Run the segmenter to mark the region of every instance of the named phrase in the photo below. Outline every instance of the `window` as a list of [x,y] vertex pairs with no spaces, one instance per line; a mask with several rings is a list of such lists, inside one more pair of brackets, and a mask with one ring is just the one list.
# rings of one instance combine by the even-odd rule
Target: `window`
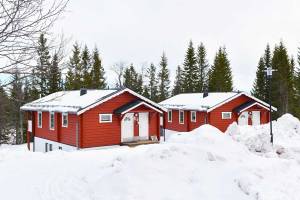
[[42,128],[42,113],[40,110],[38,113],[38,128]]
[[191,122],[196,122],[196,111],[191,111]]
[[112,121],[112,114],[99,114],[99,122],[102,123],[111,123]]
[[180,124],[184,124],[184,111],[180,110],[179,113],[179,122]]
[[49,151],[52,151],[53,150],[52,146],[53,148],[52,144],[49,144]]
[[68,127],[68,113],[62,113],[62,127]]
[[50,130],[54,130],[55,122],[54,116],[54,112],[50,112],[50,117],[49,118],[50,122],[49,120]]
[[231,119],[231,114],[232,116],[231,112],[222,112],[222,119]]
[[60,146],[57,148],[60,150],[62,150],[62,147]]
[[172,122],[172,110],[169,110],[168,113],[168,122]]
[[48,143],[45,143],[45,152],[48,152]]

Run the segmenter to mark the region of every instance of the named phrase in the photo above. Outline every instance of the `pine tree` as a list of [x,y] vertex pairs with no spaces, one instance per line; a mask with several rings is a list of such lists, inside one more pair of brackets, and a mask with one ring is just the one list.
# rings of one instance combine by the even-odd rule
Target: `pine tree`
[[12,85],[10,89],[10,120],[12,124],[10,125],[15,128],[14,129],[16,132],[16,144],[22,144],[23,142],[23,129],[21,132],[20,127],[20,122],[21,116],[20,107],[22,106],[23,102],[23,92],[22,87],[23,85],[21,81],[19,71],[17,70],[15,70],[15,72],[12,76]]
[[32,74],[28,82],[29,86],[28,84],[28,93],[29,93],[27,97],[26,98],[26,102],[29,102],[40,98],[41,97],[40,93],[38,89],[38,82],[36,72],[34,68],[32,71]]
[[93,53],[92,64],[91,79],[92,77],[92,88],[97,89],[103,89],[107,87],[105,76],[105,72],[100,58],[99,53],[97,48],[96,47]]
[[143,90],[143,96],[149,99],[152,98],[150,96],[149,89],[147,85],[144,85]]
[[272,68],[277,71],[273,72],[272,81],[272,86],[271,90],[272,100],[273,105],[278,108],[277,115],[278,116],[288,112],[292,112],[294,109],[294,100],[293,95],[296,93],[293,80],[294,73],[294,69],[288,55],[287,50],[282,41],[280,44],[275,46],[271,63]]
[[135,92],[136,92],[141,95],[142,95],[144,91],[143,84],[143,75],[141,74],[137,74],[137,79],[135,83]]
[[189,44],[186,54],[184,64],[183,73],[183,77],[184,83],[183,92],[188,93],[196,92],[197,90],[197,83],[199,83],[199,80],[197,66],[197,62],[195,54],[195,52],[192,41],[190,41]]
[[231,73],[230,63],[227,57],[227,55],[225,47],[223,48],[219,48],[214,60],[214,64],[211,69],[209,73],[209,79],[208,83],[209,91],[212,92],[229,92],[233,90],[232,71]]
[[80,48],[77,42],[73,46],[72,56],[70,58],[68,65],[68,70],[66,78],[65,88],[68,90],[77,90],[81,88],[83,86],[81,86],[83,79],[81,61],[80,52]]
[[160,69],[158,75],[158,84],[159,82],[158,89],[158,94],[159,94],[158,98],[158,102],[162,101],[168,98],[169,96],[170,81],[169,76],[169,71],[167,65],[168,65],[167,61],[167,57],[166,56],[164,52],[161,58],[160,65]]
[[85,46],[81,54],[81,64],[82,74],[81,81],[82,79],[81,87],[84,88],[91,88],[92,86],[91,68],[91,60],[89,51],[87,46]]
[[41,34],[38,41],[37,53],[38,55],[38,61],[36,69],[38,85],[39,85],[39,89],[41,96],[45,96],[49,94],[48,87],[47,89],[49,77],[50,58],[51,58],[49,51],[49,48],[47,43],[47,39],[46,39],[44,34]]
[[296,105],[300,105],[300,67],[299,69],[300,61],[300,48],[298,48],[298,53],[297,58],[298,66],[295,70],[294,79],[294,83],[296,92],[295,97],[296,110],[295,117],[296,115],[299,119],[300,117],[300,107]]
[[59,62],[57,53],[55,53],[52,59],[49,72],[49,79],[48,86],[49,94],[51,94],[59,91],[62,90],[61,83],[61,74],[59,66]]
[[264,101],[266,102],[268,101],[267,90],[267,86],[266,71],[265,73],[266,66],[264,60],[264,58],[260,58],[257,69],[256,73],[256,77],[251,94],[259,99]]
[[0,119],[0,145],[8,142],[9,138],[9,120],[7,116],[9,115],[9,101],[8,96],[4,89],[0,83],[0,114],[1,112]]
[[204,90],[205,85],[207,85],[208,76],[208,72],[209,66],[208,62],[206,58],[206,51],[205,47],[203,43],[202,43],[198,46],[196,58],[198,71],[198,75],[199,77],[196,84],[197,85],[196,90],[198,92],[203,92]]
[[183,88],[184,84],[182,74],[182,70],[180,66],[178,66],[176,71],[176,75],[174,85],[172,92],[172,94],[173,96],[179,94],[183,92]]
[[158,98],[158,85],[157,87],[158,82],[157,78],[156,69],[155,65],[152,63],[151,63],[149,68],[147,69],[146,76],[149,80],[148,89],[149,94],[149,98],[153,101],[157,102]]

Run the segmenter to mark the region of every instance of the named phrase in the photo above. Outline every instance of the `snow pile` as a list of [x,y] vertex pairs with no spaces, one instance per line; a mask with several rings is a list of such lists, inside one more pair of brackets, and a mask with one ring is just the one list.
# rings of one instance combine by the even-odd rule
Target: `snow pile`
[[63,200],[90,200],[95,199],[124,200],[180,200],[184,199],[191,200],[203,199],[208,200],[294,200],[299,199],[300,193],[299,187],[300,183],[300,163],[292,159],[282,159],[274,157],[270,158],[259,156],[253,153],[241,142],[237,142],[217,129],[207,124],[190,133],[169,133],[167,142],[159,144],[140,146],[133,148],[124,147],[100,150],[68,152],[56,151],[48,153],[34,153],[25,151],[25,146],[0,146],[0,183],[1,199],[48,200],[58,199]]
[[299,156],[300,150],[300,123],[299,119],[295,118],[290,114],[285,114],[276,121],[273,121],[273,129],[274,147],[270,143],[270,125],[268,124],[257,126],[239,126],[235,123],[231,124],[227,129],[226,134],[230,135],[235,140],[243,143],[247,146],[249,150],[255,152],[262,153],[267,156],[277,156],[284,157]]

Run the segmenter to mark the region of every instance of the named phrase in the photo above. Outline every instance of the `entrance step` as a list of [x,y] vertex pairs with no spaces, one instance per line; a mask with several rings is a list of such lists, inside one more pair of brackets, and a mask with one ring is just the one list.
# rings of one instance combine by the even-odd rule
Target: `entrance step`
[[134,147],[141,145],[154,144],[159,143],[159,141],[147,140],[142,140],[140,141],[135,141],[127,142],[123,142],[122,141],[121,146],[125,146]]

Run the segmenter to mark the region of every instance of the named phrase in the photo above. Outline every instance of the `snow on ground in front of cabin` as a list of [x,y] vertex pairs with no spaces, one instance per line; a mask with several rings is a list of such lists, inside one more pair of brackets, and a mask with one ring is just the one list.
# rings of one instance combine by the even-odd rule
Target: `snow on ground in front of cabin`
[[[141,146],[134,148],[123,147],[110,149],[70,152],[56,151],[48,153],[34,153],[26,151],[26,145],[14,146],[5,145],[0,147],[0,189],[1,199],[44,200],[89,200],[98,199],[121,200],[180,200],[184,199],[191,200],[249,200],[298,200],[300,196],[300,163],[295,156],[284,157],[277,154],[274,147],[260,153],[251,149],[249,143],[255,143],[263,137],[258,137],[260,127],[251,129],[243,127],[231,128],[231,135],[225,135],[212,126],[205,125],[189,133],[183,133],[167,132],[167,139],[165,143]],[[278,141],[278,145],[288,149],[297,145],[298,129],[300,123],[290,116],[274,123],[274,134]],[[243,134],[247,129],[249,136]],[[292,151],[294,156],[298,151]]]

